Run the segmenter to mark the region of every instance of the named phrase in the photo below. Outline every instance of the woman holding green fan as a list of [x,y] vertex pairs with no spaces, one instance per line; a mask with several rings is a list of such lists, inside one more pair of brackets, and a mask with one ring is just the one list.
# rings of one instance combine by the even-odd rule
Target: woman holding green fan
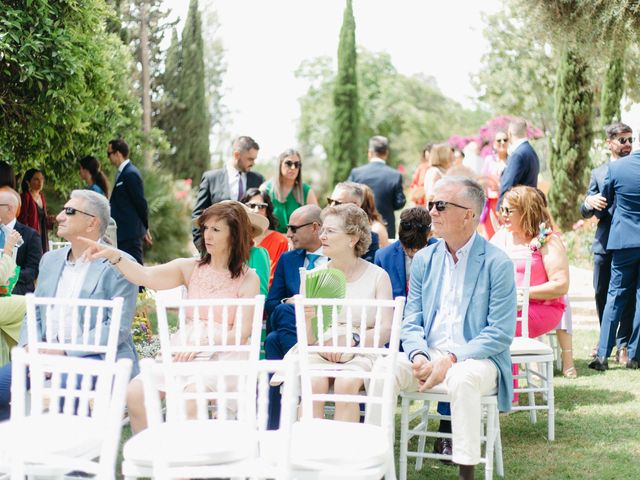
[[[345,298],[362,299],[392,299],[392,288],[388,274],[381,268],[360,258],[367,250],[371,241],[371,235],[368,217],[363,210],[352,204],[344,204],[333,207],[328,207],[322,212],[323,224],[320,235],[324,255],[332,259],[326,264],[317,269],[336,269],[343,273],[346,280],[346,291]],[[343,363],[344,369],[357,370],[372,370],[373,359],[360,355],[349,358],[341,354],[330,353],[316,356],[312,361],[322,362]],[[373,345],[374,339],[373,325],[375,312],[367,312],[366,320],[369,327],[363,339],[355,335],[350,339],[344,338],[347,330],[337,342],[343,345],[349,340],[351,345],[360,344]],[[359,422],[360,414],[357,404],[338,404],[335,409],[334,420]],[[335,393],[356,394],[363,388],[362,379],[338,378],[333,386]],[[392,316],[391,309],[383,309],[383,317],[379,341],[382,346],[389,341]],[[328,378],[315,378],[312,388],[315,393],[323,393],[328,391],[334,379]],[[324,417],[324,404],[317,402],[314,405],[314,416]],[[360,326],[361,312],[353,309],[353,329]]]

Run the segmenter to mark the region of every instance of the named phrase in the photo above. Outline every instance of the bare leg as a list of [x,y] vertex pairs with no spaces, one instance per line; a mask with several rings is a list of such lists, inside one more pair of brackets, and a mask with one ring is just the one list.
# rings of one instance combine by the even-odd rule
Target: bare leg
[[[127,388],[127,407],[132,433],[135,434],[147,428],[147,419],[144,401],[144,393],[142,381],[138,378],[134,378],[129,384]],[[163,393],[160,397],[164,397]]]
[[[312,379],[312,392],[315,394],[324,394],[328,392],[329,388],[329,378],[316,377]],[[313,402],[313,416],[316,418],[324,418],[324,402]]]
[[[334,420],[353,422],[359,422],[360,418],[360,411],[358,403],[336,402]],[[363,380],[356,378],[336,378],[334,385],[335,394],[357,395],[363,387]]]
[[568,378],[575,378],[578,376],[574,366],[572,348],[572,336],[565,330],[557,329],[556,332],[561,351],[563,370],[563,375]]

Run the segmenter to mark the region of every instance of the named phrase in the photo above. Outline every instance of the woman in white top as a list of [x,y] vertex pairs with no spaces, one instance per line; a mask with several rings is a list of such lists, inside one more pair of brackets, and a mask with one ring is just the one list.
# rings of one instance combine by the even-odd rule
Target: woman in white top
[[444,176],[451,165],[453,157],[451,147],[447,144],[439,144],[434,146],[433,146],[429,154],[429,158],[431,164],[430,168],[426,171],[424,179],[424,185],[426,200],[427,203],[433,200],[434,189],[435,183]]
[[[332,259],[327,264],[319,268],[334,268],[344,272],[347,281],[346,298],[369,299],[392,299],[392,289],[388,274],[381,268],[360,258],[367,250],[371,241],[369,219],[363,210],[352,204],[343,204],[333,207],[327,207],[323,212],[323,224],[320,235],[324,255]],[[332,384],[336,394],[357,394],[363,387],[362,379],[342,378],[335,379],[327,378],[315,378],[312,385],[313,393],[326,393]],[[344,363],[344,369],[371,370],[374,359],[361,355],[349,359],[338,353],[326,353],[310,360],[321,362]],[[358,405],[354,403],[336,403],[334,420],[358,422],[360,417]],[[374,341],[374,311],[366,316],[369,327],[364,338],[345,339],[343,333],[341,342],[339,337],[338,343],[344,345],[346,341],[372,346]],[[389,341],[392,316],[391,309],[382,309],[383,315],[378,346],[384,345]],[[314,417],[324,417],[324,404],[317,401],[314,405]],[[353,327],[359,327],[360,313],[353,310]]]

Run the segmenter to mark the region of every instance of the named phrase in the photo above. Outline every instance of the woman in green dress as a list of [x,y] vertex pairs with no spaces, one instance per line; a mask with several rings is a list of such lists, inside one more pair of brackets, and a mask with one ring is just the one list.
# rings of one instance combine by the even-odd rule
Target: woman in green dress
[[287,149],[279,155],[278,162],[278,172],[273,178],[265,183],[261,188],[268,193],[274,206],[274,214],[278,221],[277,231],[286,234],[289,217],[298,207],[308,204],[318,204],[317,198],[310,186],[302,182],[302,165],[300,153],[293,149]]

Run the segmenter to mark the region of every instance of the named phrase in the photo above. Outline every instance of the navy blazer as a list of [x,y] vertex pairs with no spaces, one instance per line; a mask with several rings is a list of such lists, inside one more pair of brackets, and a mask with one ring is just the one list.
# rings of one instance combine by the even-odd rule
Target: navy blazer
[[[590,218],[595,215],[598,219],[598,223],[592,246],[592,252],[595,254],[605,254],[607,249],[607,245],[611,223],[611,219],[614,208],[613,204],[608,204],[606,209],[600,211],[593,209],[588,209],[583,201],[580,207],[580,211],[583,218]],[[605,164],[592,170],[590,182],[586,196],[602,194],[604,188],[604,184],[609,164]]]
[[640,247],[640,150],[607,165],[608,169],[604,184],[603,195],[607,200],[608,205],[614,206],[607,246],[607,250],[614,250]]
[[498,203],[499,206],[504,193],[514,186],[520,185],[524,185],[532,187],[537,187],[538,176],[540,168],[539,160],[535,151],[528,141],[525,141],[515,149],[508,158],[506,167],[503,172],[500,179],[500,197]]
[[116,221],[117,227],[117,238],[118,242],[137,239],[142,239],[148,230],[148,207],[147,202],[144,196],[144,186],[142,177],[139,171],[130,161],[118,176],[110,197],[111,211],[111,217]]
[[[399,240],[377,251],[375,255],[374,263],[384,269],[389,275],[392,285],[393,298],[400,296],[407,297],[407,291],[405,253]],[[428,240],[427,247],[439,241],[433,237]]]
[[24,295],[35,291],[35,282],[38,276],[40,261],[43,255],[42,246],[42,241],[39,233],[35,230],[17,221],[14,228],[21,235],[24,242],[22,246],[18,248],[16,256],[16,264],[20,266],[20,273],[19,278],[14,287],[13,295]]
[[299,268],[303,267],[307,252],[303,249],[296,249],[282,254],[277,264],[273,279],[265,304],[265,308],[267,315],[271,316],[276,309],[291,309],[293,314],[293,305],[287,304],[281,304],[282,299],[292,297],[300,292],[300,279]]
[[371,188],[375,197],[375,204],[377,209],[387,224],[387,230],[390,238],[395,238],[396,232],[394,211],[404,207],[406,200],[403,190],[402,179],[402,175],[398,171],[379,161],[372,161],[365,165],[353,169],[348,178],[349,181],[365,184]]
[[[192,215],[192,219],[197,219],[205,209],[214,204],[224,200],[230,200],[230,190],[227,169],[224,167],[220,169],[205,171],[201,180]],[[249,171],[246,175],[246,191],[250,188],[259,188],[264,182],[264,178],[261,174]],[[192,230],[194,241],[196,245],[200,235],[200,230],[195,227]]]

